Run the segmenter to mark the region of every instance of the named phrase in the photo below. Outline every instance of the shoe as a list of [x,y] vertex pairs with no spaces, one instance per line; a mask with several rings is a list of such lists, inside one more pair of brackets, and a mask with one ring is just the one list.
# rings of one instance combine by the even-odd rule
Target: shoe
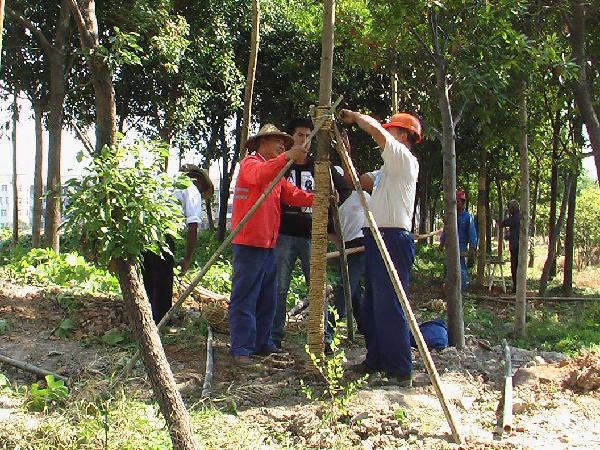
[[404,388],[412,388],[412,375],[397,375],[391,374],[393,375],[387,375],[386,377],[388,380],[388,384]]
[[249,366],[253,364],[253,363],[252,359],[248,356],[244,355],[231,355],[231,360],[233,364],[240,367],[245,366]]
[[374,374],[380,371],[378,370],[380,369],[374,368],[368,365],[363,361],[363,362],[353,365],[348,368],[348,370],[362,375],[367,374]]
[[268,348],[266,348],[254,353],[255,355],[260,356],[268,356],[272,354],[283,354],[287,353],[286,351],[276,346]]
[[333,355],[333,350],[330,343],[325,343],[324,348],[324,354],[328,356]]

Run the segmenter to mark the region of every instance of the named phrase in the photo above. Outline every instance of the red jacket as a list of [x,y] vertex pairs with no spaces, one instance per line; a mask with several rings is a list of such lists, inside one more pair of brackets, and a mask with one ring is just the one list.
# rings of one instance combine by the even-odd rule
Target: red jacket
[[[291,206],[306,207],[313,206],[313,194],[305,192],[290,183],[283,177],[232,241],[234,243],[263,248],[273,248],[277,241],[280,223],[280,206],[282,202]],[[232,215],[232,230],[236,227],[262,194],[270,183],[286,164],[285,153],[275,158],[268,160],[256,152],[242,159],[235,188]]]

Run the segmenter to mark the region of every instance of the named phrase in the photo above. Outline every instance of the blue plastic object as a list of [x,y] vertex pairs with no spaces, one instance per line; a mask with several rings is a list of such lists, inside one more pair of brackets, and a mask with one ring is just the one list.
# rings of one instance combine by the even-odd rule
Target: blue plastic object
[[[448,347],[448,334],[446,322],[442,320],[430,320],[419,325],[420,330],[425,342],[429,349],[442,349]],[[411,347],[418,347],[411,332],[410,340],[411,339]]]

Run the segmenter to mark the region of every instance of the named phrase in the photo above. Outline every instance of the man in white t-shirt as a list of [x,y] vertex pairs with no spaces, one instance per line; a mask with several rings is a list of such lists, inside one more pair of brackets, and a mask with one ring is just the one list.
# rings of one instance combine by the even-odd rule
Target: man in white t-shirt
[[[180,263],[182,273],[188,270],[196,243],[198,226],[201,220],[202,199],[211,197],[214,192],[214,187],[206,171],[193,164],[186,164],[180,169],[191,178],[192,183],[185,189],[175,191],[173,195],[181,202],[182,213],[185,218],[186,228],[186,246],[185,254]],[[160,255],[150,252],[144,253],[142,270],[144,286],[151,306],[153,318],[156,324],[160,321],[172,306],[173,278],[173,271],[175,264],[173,254],[174,246],[172,241],[168,242],[171,253],[164,252]]]
[[[342,121],[347,124],[355,124],[373,137],[380,149],[384,164],[373,179],[372,194],[369,205],[405,291],[409,285],[409,277],[415,254],[414,242],[410,233],[419,167],[417,159],[411,152],[411,148],[421,141],[421,124],[417,118],[407,113],[394,114],[387,123],[381,124],[370,116],[348,110],[341,110]],[[366,358],[357,368],[367,373],[383,371],[390,380],[398,385],[408,387],[412,385],[412,363],[409,328],[404,313],[397,297],[383,260],[369,228],[364,228],[366,266],[365,277],[365,294],[361,307],[361,324],[367,350]]]

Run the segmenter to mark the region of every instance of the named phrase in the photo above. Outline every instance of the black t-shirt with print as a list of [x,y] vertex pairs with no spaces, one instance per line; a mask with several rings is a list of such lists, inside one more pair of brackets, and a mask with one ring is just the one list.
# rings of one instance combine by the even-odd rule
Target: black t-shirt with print
[[[312,208],[308,207],[297,207],[281,204],[281,221],[279,233],[291,236],[311,238],[312,214]],[[288,181],[304,191],[310,192],[314,192],[314,160],[309,158],[305,164],[298,164],[294,163],[286,174],[286,178]]]

